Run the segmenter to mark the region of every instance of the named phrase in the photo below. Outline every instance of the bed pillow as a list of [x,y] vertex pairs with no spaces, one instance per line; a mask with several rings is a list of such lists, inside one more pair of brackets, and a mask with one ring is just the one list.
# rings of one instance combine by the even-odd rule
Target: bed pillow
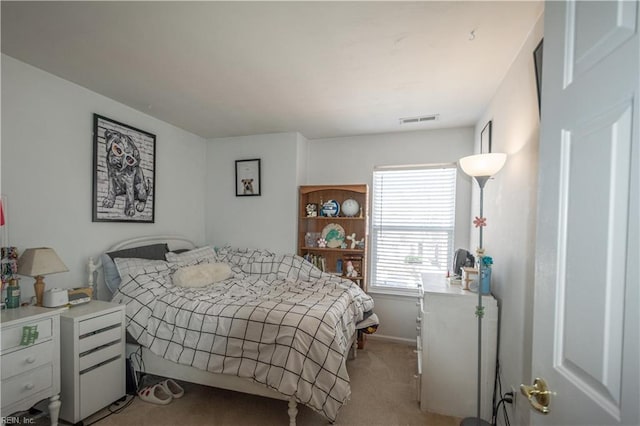
[[[189,251],[192,249],[184,248],[182,249],[177,249],[169,251],[169,253],[178,254],[184,253]],[[166,253],[165,256],[166,258]]]
[[127,275],[137,274],[146,272],[148,270],[155,272],[169,268],[169,263],[163,260],[144,259],[136,258],[116,258],[114,261],[116,265],[119,275],[121,278]]
[[192,263],[206,261],[208,262],[215,261],[217,258],[215,250],[209,246],[205,246],[199,248],[193,249],[182,253],[170,252],[166,253],[163,258],[170,262],[175,263],[181,262],[182,263]]
[[101,261],[105,283],[110,292],[113,293],[117,290],[121,282],[121,278],[119,274],[116,266],[113,260],[107,253],[101,255]]
[[165,260],[165,254],[169,252],[168,245],[165,243],[161,243],[144,246],[136,247],[125,249],[109,252],[107,254],[111,259],[120,258],[134,258],[156,260]]
[[157,260],[165,260],[165,254],[169,251],[167,243],[159,243],[150,245],[137,247],[109,252],[102,255],[101,258],[105,283],[109,290],[114,293],[121,283],[121,277],[115,264],[113,259],[120,258],[133,258]]
[[204,287],[223,280],[230,278],[233,274],[229,265],[225,263],[216,262],[189,266],[178,269],[173,275],[173,282],[176,286],[192,288]]

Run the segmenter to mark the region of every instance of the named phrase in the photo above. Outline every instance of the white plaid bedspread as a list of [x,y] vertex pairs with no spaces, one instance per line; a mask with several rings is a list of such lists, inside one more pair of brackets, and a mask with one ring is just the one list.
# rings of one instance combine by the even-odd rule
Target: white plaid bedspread
[[263,251],[224,248],[215,260],[230,263],[234,277],[202,289],[191,289],[173,286],[171,275],[184,264],[150,261],[145,265],[121,266],[122,283],[112,299],[117,303],[126,303],[127,329],[136,340],[158,355],[175,362],[214,372],[235,375],[253,380],[288,396],[294,396],[297,401],[308,406],[334,421],[340,408],[350,396],[349,378],[346,368],[346,353],[357,322],[363,318],[363,312],[373,309],[373,300],[351,281],[320,271],[298,256],[279,255]]

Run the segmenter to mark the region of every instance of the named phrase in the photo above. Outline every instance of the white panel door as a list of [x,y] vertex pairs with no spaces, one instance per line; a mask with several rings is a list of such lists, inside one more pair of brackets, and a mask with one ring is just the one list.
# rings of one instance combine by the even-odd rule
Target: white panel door
[[638,1],[547,1],[545,8],[545,30],[541,133],[539,164],[539,203],[536,250],[534,328],[532,374],[545,380],[551,393],[546,416],[533,409],[531,424],[539,425],[640,425],[639,290],[639,184],[638,89],[640,80],[638,30]]

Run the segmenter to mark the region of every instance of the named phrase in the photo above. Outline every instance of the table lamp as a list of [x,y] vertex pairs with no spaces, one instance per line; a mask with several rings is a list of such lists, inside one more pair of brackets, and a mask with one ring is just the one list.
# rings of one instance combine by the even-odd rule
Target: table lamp
[[35,278],[34,288],[37,301],[37,306],[42,306],[44,289],[45,289],[44,276],[45,275],[68,271],[68,269],[52,248],[40,247],[42,248],[31,248],[26,250],[20,257],[18,261],[18,269],[17,273],[21,275],[30,276]]

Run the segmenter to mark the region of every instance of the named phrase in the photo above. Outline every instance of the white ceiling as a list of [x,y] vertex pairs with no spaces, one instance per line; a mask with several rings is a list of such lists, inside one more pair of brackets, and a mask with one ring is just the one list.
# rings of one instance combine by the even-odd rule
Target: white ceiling
[[[1,2],[1,36],[2,52],[206,138],[298,131],[310,139],[329,137],[473,125],[483,111],[543,9],[541,1],[348,2]],[[440,114],[436,122],[399,125],[399,118]]]

